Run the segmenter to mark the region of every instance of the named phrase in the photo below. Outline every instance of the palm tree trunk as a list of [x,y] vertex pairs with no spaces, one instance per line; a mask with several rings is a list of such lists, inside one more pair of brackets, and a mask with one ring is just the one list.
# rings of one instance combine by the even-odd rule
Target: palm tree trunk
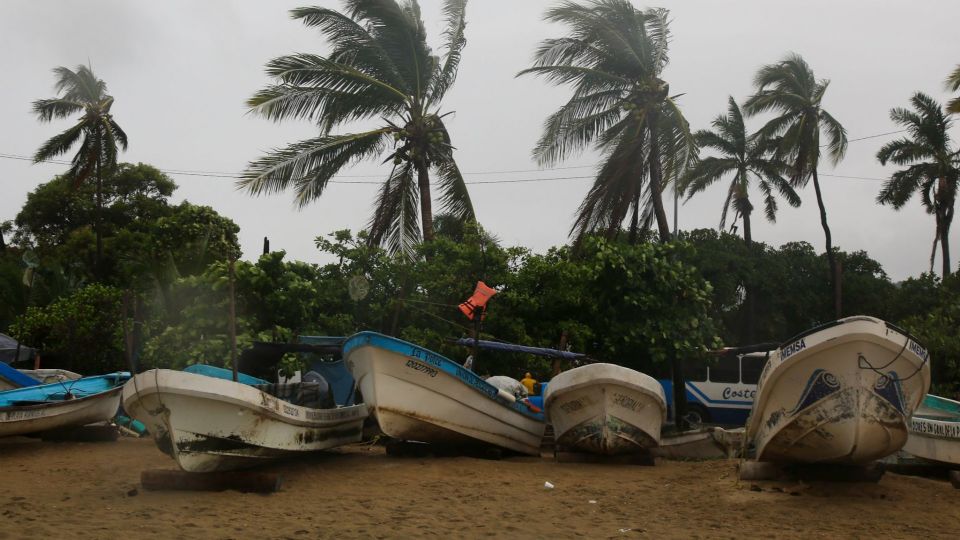
[[651,199],[653,203],[660,241],[664,243],[669,241],[671,238],[669,223],[666,216],[662,198],[662,168],[660,162],[659,149],[657,143],[658,139],[658,135],[655,123],[657,118],[651,114],[650,123],[650,181]]
[[422,228],[423,238],[424,242],[430,242],[434,238],[431,195],[429,179],[429,172],[426,164],[422,162],[417,162],[418,180],[418,184],[420,200]]
[[633,245],[636,244],[638,238],[640,203],[640,193],[643,186],[638,186],[633,198],[633,210],[629,233],[629,244]]
[[103,210],[102,181],[101,159],[99,155],[99,146],[98,149],[98,156],[96,166],[96,213],[94,226],[96,241],[96,249],[94,265],[94,274],[98,279],[102,278],[101,271],[102,249],[102,232]]
[[817,170],[813,169],[813,181],[819,209],[822,227],[825,235],[826,250],[830,271],[830,282],[832,283],[834,306],[834,317],[838,319],[841,317],[842,309],[842,290],[841,277],[837,265],[836,257],[833,251],[831,232],[828,224],[826,212],[819,183]]
[[[748,277],[744,284],[745,294],[744,302],[745,306],[743,329],[741,336],[741,344],[750,344],[754,342],[755,300],[756,297],[753,285]],[[750,212],[748,210],[742,214],[744,227],[744,239],[748,254],[752,261],[753,250],[752,249],[752,236],[751,229]]]
[[938,204],[938,231],[940,240],[942,257],[942,278],[948,277],[951,273],[951,266],[948,235],[953,215],[953,207],[955,200],[955,195],[951,186],[944,178],[940,178],[937,192]]

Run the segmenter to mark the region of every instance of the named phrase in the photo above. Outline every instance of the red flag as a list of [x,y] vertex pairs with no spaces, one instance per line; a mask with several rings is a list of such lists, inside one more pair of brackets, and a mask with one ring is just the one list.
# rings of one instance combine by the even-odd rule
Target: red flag
[[482,313],[486,304],[492,296],[499,292],[478,280],[475,291],[469,299],[459,305],[459,309],[470,319],[474,319],[478,311]]

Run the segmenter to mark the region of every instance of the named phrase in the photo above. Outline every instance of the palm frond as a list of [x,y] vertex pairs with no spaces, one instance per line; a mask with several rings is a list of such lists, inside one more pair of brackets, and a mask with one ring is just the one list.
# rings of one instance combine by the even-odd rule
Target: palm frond
[[391,254],[399,253],[412,258],[415,245],[420,241],[421,235],[419,225],[419,199],[417,185],[414,176],[414,169],[411,163],[406,162],[394,168],[382,187],[375,205],[373,216],[368,226],[369,231],[368,242],[372,245],[384,245]]
[[48,160],[62,154],[69,152],[70,148],[83,136],[85,125],[83,121],[62,132],[52,137],[43,144],[36,152],[33,159],[35,163]]
[[446,29],[443,35],[445,42],[445,51],[442,65],[431,78],[426,100],[428,104],[439,102],[455,81],[464,48],[466,44],[465,32],[466,24],[466,0],[445,0],[443,11],[446,22]]

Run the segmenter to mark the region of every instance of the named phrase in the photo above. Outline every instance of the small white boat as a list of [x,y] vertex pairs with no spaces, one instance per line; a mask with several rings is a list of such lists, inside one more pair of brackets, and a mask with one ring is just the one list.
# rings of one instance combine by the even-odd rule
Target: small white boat
[[72,381],[33,386],[0,392],[0,437],[37,433],[105,421],[112,419],[118,411],[123,383],[129,375],[121,372],[109,375],[89,377]]
[[905,332],[879,319],[855,315],[815,328],[791,339],[772,354],[760,377],[757,395],[747,427],[748,439],[753,441],[758,461],[813,463],[862,464],[885,457],[901,449],[907,440],[907,422],[924,397],[930,385],[929,353]]
[[916,457],[956,467],[960,465],[960,402],[928,394],[911,419],[907,441],[903,449]]
[[385,434],[396,439],[446,445],[492,445],[531,455],[538,455],[545,426],[543,414],[516,400],[515,396],[497,388],[461,365],[428,350],[404,341],[373,332],[361,332],[349,338],[343,345],[343,354],[348,368],[357,382],[361,394]]
[[[256,466],[269,460],[314,451],[322,450],[360,441],[367,408],[363,405],[334,408],[311,408],[290,403],[253,386],[193,373],[156,368],[134,376],[123,388],[123,405],[128,414],[146,425],[160,449],[172,456],[184,471],[203,472],[227,470]],[[278,387],[284,385],[258,385],[265,387]]]
[[637,371],[613,364],[597,363],[575,368],[557,375],[550,381],[543,399],[547,416],[554,429],[556,443],[560,446],[597,454],[612,455],[638,452],[659,446],[662,423],[666,420],[667,407],[662,386],[653,378]]

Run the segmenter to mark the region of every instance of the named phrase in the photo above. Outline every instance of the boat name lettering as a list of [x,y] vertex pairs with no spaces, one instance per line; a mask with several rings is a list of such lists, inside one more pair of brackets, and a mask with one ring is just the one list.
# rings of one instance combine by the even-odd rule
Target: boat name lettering
[[299,416],[299,413],[297,409],[291,406],[284,404],[282,405],[283,411],[284,413],[293,416]]
[[916,355],[923,360],[927,360],[928,351],[918,344],[912,340],[908,340],[908,348]]
[[806,348],[805,339],[801,339],[789,345],[788,345],[782,349],[781,359],[785,360],[794,354]]
[[922,434],[931,435],[938,437],[956,439],[960,439],[960,424],[956,423],[948,423],[928,422],[923,419],[913,418],[911,421],[911,431]]
[[43,416],[43,410],[38,409],[36,410],[30,410],[10,411],[6,413],[6,417],[5,419],[9,421],[22,420]]
[[424,373],[432,377],[436,377],[438,373],[438,370],[413,360],[407,360],[405,366]]
[[440,356],[425,350],[417,348],[412,348],[409,356],[437,367],[441,367],[442,363],[442,358]]
[[560,406],[565,412],[570,413],[577,411],[583,408],[583,406],[580,400],[571,401],[561,404]]
[[635,399],[623,394],[617,393],[615,392],[613,395],[613,402],[621,407],[635,411],[639,408],[639,402]]
[[731,387],[725,387],[722,392],[722,398],[725,399],[737,398],[754,400],[756,396],[756,389],[735,389]]

